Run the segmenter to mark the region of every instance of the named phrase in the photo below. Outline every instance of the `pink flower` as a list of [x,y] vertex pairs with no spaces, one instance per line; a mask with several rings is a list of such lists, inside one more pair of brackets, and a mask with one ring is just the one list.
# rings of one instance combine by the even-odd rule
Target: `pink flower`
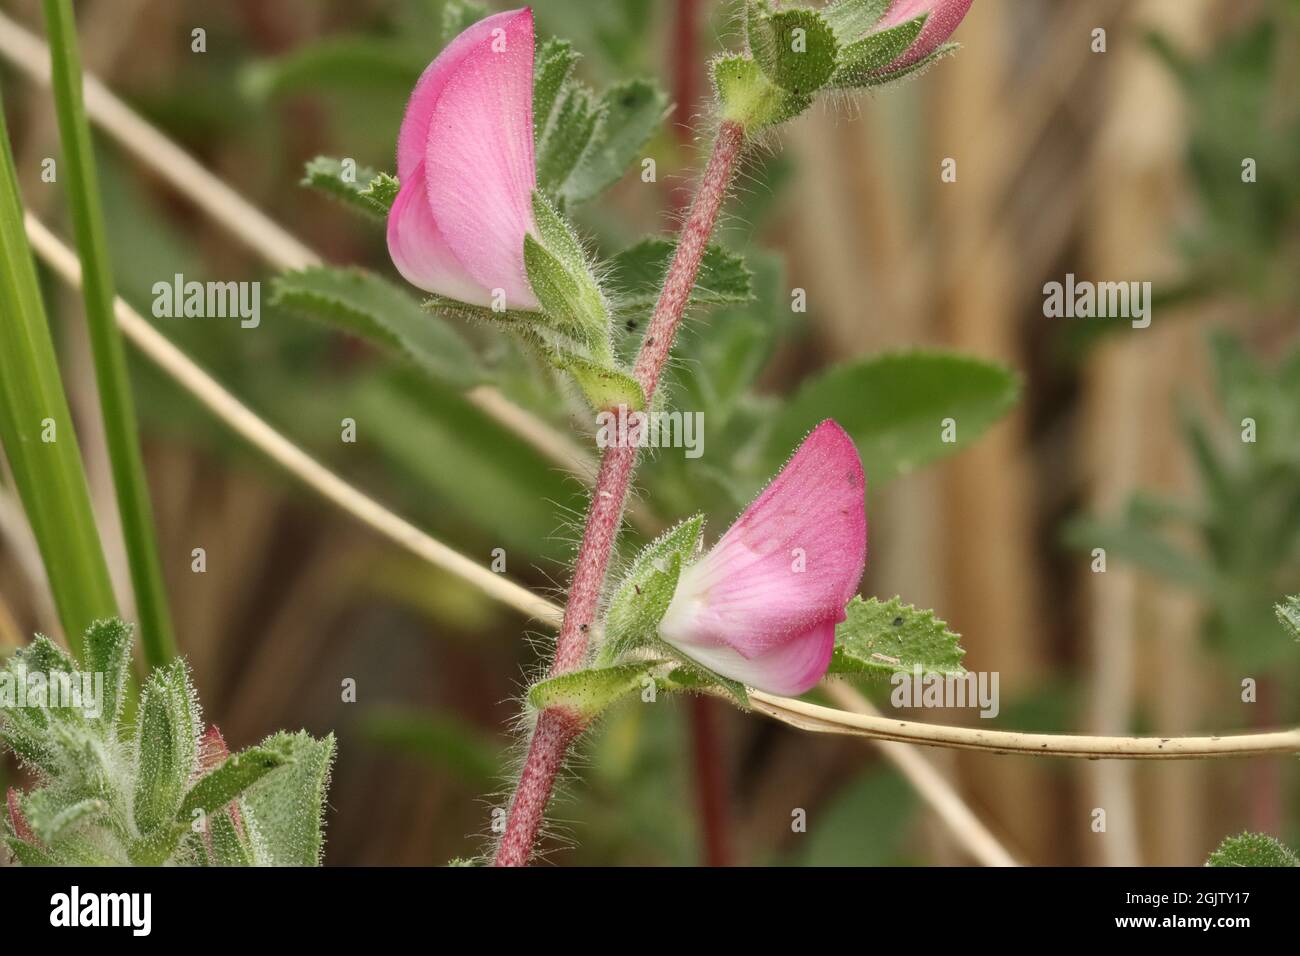
[[952,35],[972,5],[973,0],[891,0],[890,5],[872,32],[879,32],[899,25],[924,14],[928,17],[920,34],[908,49],[880,72],[892,73],[914,64],[932,53]]
[[824,675],[832,656],[836,624],[845,618],[845,605],[857,591],[866,558],[865,479],[854,442],[837,423],[827,419],[813,430],[784,468],[705,556],[682,571],[675,595],[660,625],[660,637],[695,661],[724,676],[772,693],[794,695],[808,690]]
[[412,93],[397,139],[397,171],[401,186],[388,218],[387,238],[390,254],[400,273],[414,285],[437,295],[480,306],[493,306],[494,290],[501,290],[510,309],[536,309],[538,305],[527,280],[523,257],[524,235],[534,230],[531,195],[536,183],[532,114],[534,39],[533,12],[526,8],[486,17],[455,38],[424,71]]

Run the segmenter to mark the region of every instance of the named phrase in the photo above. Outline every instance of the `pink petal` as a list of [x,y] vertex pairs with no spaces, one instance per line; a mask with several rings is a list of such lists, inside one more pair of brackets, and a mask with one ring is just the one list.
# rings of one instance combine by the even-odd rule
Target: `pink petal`
[[910,48],[880,72],[893,72],[919,61],[934,51],[953,34],[972,5],[973,0],[894,0],[872,32],[877,32],[893,27],[927,13],[929,15],[921,32]]
[[478,305],[491,305],[490,293],[468,273],[451,251],[435,223],[428,199],[428,190],[424,173],[424,163],[422,159],[412,171],[401,178],[401,186],[390,212],[387,224],[387,239],[390,255],[400,274],[413,285],[426,291],[460,301]]
[[535,309],[538,304],[527,281],[523,258],[523,237],[533,229],[531,197],[536,184],[532,112],[534,43],[532,10],[525,8],[502,23],[497,34],[481,40],[446,80],[434,107],[425,150],[425,177],[432,216],[449,249],[469,274],[488,291],[501,288],[509,308]]
[[441,94],[449,78],[454,75],[464,60],[486,40],[490,42],[494,30],[505,27],[513,18],[529,11],[514,10],[495,14],[473,24],[451,41],[424,71],[418,81],[409,100],[399,132],[397,147],[397,171],[399,180],[404,182],[424,160],[427,146],[430,122]]
[[804,636],[822,625],[843,620],[845,603],[857,592],[866,558],[865,481],[861,463],[851,439],[837,423],[827,420],[814,429],[785,467],[704,558],[683,571],[678,589],[660,626],[661,637],[693,657],[709,649],[727,648],[752,662]]
[[816,625],[810,630],[760,655],[748,658],[727,646],[705,647],[694,645],[687,655],[709,669],[752,688],[783,696],[798,696],[817,684],[826,671],[833,653],[836,621],[828,621]]
[[421,76],[409,102],[398,138],[397,161],[400,189],[389,216],[387,235],[390,254],[400,273],[415,286],[440,295],[481,306],[494,306],[494,290],[502,289],[508,308],[537,309],[523,264],[523,236],[533,229],[531,195],[536,179],[532,130],[533,20],[530,8],[495,15],[475,24],[451,42]]

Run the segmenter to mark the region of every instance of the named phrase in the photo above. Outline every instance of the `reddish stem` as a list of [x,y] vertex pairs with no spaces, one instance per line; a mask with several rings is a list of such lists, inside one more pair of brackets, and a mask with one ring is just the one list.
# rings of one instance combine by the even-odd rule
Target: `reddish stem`
[[[730,121],[722,124],[643,341],[633,372],[649,403],[656,388],[687,306],[709,238],[713,231],[744,141],[743,127]],[[636,463],[637,451],[636,430],[631,428],[627,445],[609,447],[602,457],[550,673],[556,675],[581,667],[586,660],[590,628],[597,616],[600,596]],[[539,716],[521,777],[509,807],[505,831],[494,862],[500,866],[525,865],[530,857],[555,780],[570,744],[584,726],[574,715],[550,709]]]
[[703,838],[705,865],[712,867],[723,867],[731,865],[729,833],[727,824],[728,808],[722,753],[718,740],[718,709],[714,700],[703,696],[691,697],[689,712],[691,727],[695,782],[701,833]]

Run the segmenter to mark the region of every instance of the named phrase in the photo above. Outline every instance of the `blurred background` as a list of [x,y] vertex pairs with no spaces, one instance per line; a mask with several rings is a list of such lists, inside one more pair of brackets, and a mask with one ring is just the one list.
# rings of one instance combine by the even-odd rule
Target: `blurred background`
[[[759,301],[696,321],[678,350],[685,362],[743,340],[748,371],[731,410],[710,420],[701,469],[685,472],[679,455],[659,454],[641,476],[646,510],[664,522],[707,508],[716,535],[753,494],[725,477],[751,423],[831,362],[907,346],[945,346],[1002,362],[1022,375],[1021,401],[996,427],[952,459],[867,491],[871,552],[863,592],[932,607],[964,638],[967,668],[1001,672],[1001,727],[1023,730],[1177,734],[1296,724],[1300,650],[1273,621],[1272,603],[1300,590],[1300,3],[1289,0],[978,0],[955,37],[964,49],[916,80],[872,96],[820,104],[749,161],[723,237],[749,254]],[[438,864],[477,853],[516,759],[509,732],[521,689],[548,649],[539,628],[389,544],[303,489],[226,430],[151,364],[132,362],[175,626],[207,713],[236,749],[283,727],[339,735],[328,817],[326,864]],[[153,282],[173,277],[264,280],[262,327],[159,320],[166,334],[265,418],[360,487],[486,566],[501,547],[511,577],[554,597],[564,586],[583,486],[456,389],[419,377],[353,339],[267,303],[272,264],[142,161],[100,135],[100,173],[120,294],[148,316]],[[388,171],[406,95],[444,41],[443,0],[83,0],[78,7],[86,66],[141,115],[330,263],[363,265],[395,279],[380,229],[300,184],[305,161],[325,153]],[[621,706],[589,738],[556,812],[553,864],[960,864],[971,860],[869,742],[807,735],[716,701]],[[1249,828],[1300,842],[1297,761],[1280,757],[1181,763],[1074,762],[929,752],[1015,858],[1033,864],[1199,864],[1224,836]],[[738,41],[734,4],[707,0],[539,0],[537,29],[571,39],[594,86],[634,74],[655,78],[677,105],[645,152],[658,166],[654,184],[631,174],[575,217],[602,250],[670,227],[700,161],[693,125],[707,101],[706,58]],[[42,271],[113,571],[126,584],[79,295]],[[64,237],[71,235],[59,186],[41,181],[42,159],[60,155],[51,95],[3,56],[0,76],[27,207]],[[0,485],[0,646],[57,627],[21,511],[8,484]],[[1043,285],[1066,277],[1154,283],[1152,324],[1043,317]],[[582,441],[576,404],[492,329],[467,329],[507,395]],[[36,0],[2,0],[4,16],[40,34]],[[923,720],[979,723],[973,712],[924,712]],[[338,442],[339,421],[360,422],[355,446]],[[807,290],[807,314],[791,314],[791,289]],[[791,832],[794,807],[808,810],[808,833]],[[1254,445],[1240,440],[1246,415],[1259,423]],[[195,547],[206,549],[206,573],[190,570]],[[1106,833],[1091,828],[1095,807],[1107,809]],[[356,703],[341,700],[344,679],[356,680]],[[206,51],[191,50],[193,29],[206,30]],[[1106,548],[1106,573],[1093,573],[1096,547]],[[941,180],[943,160],[956,160],[956,181]],[[22,780],[9,762],[0,783]]]

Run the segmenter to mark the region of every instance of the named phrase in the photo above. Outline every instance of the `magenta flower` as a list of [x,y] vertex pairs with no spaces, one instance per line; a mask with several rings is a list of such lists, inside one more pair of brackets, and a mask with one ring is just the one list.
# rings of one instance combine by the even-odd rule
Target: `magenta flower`
[[530,7],[481,19],[454,39],[424,71],[410,98],[397,141],[397,171],[401,186],[389,214],[387,233],[389,252],[398,270],[411,284],[435,294],[479,306],[493,306],[501,294],[510,309],[535,309],[539,306],[528,282],[523,259],[524,234],[534,231],[531,197],[536,181],[532,116],[534,29]]
[[854,442],[836,422],[828,419],[815,428],[772,482],[703,558],[682,571],[674,597],[659,627],[660,636],[684,654],[718,674],[770,693],[793,695],[809,690],[824,674],[832,657],[836,624],[845,618],[845,605],[857,591],[866,558],[865,479]]
[[972,5],[973,0],[892,0],[882,18],[873,29],[873,33],[892,28],[922,15],[929,14],[918,37],[907,50],[883,69],[881,73],[892,73],[912,65],[930,55],[953,34]]

